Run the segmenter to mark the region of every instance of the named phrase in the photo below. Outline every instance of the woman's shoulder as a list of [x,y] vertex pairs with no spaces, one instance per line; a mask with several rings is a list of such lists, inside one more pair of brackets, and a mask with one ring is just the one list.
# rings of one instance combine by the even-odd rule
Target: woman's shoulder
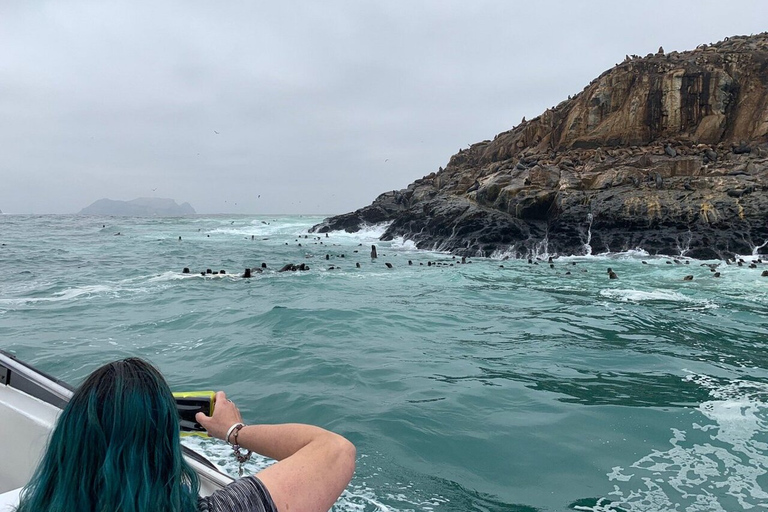
[[249,476],[237,480],[208,496],[199,498],[199,512],[277,512],[276,507],[268,491],[261,481],[256,476]]

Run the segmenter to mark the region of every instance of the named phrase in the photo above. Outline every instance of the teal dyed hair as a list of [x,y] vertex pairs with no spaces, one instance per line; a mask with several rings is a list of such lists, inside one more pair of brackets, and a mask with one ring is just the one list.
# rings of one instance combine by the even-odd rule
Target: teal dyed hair
[[166,382],[155,368],[143,360],[132,358],[107,364],[93,372],[77,390],[59,418],[44,455],[34,475],[23,491],[17,512],[191,512],[197,510],[198,477],[184,460],[179,439],[179,422],[174,400]]

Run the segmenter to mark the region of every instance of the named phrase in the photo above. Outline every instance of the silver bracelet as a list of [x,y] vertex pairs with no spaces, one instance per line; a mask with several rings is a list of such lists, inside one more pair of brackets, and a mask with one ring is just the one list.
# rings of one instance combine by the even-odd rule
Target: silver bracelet
[[239,422],[234,424],[228,429],[225,439],[225,440],[228,444],[232,444],[230,441],[230,437],[232,433],[235,429],[239,427],[241,428],[245,426],[243,423]]

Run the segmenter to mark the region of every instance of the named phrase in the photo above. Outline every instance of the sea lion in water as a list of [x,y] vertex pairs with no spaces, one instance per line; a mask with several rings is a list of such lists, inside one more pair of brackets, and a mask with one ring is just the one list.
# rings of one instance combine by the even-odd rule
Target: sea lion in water
[[190,269],[188,267],[184,267],[183,271],[181,272],[184,274],[188,274],[190,273]]
[[617,279],[618,277],[616,273],[611,269],[613,268],[608,268],[607,271],[607,273],[610,279]]
[[377,250],[375,245],[372,245],[371,247],[371,251],[370,255],[371,259],[376,259],[377,257]]
[[387,262],[384,264],[388,267],[386,268],[391,268],[389,269],[393,268],[392,264],[388,262]]
[[244,278],[251,278],[251,270],[250,268],[246,268],[242,276]]
[[686,275],[683,279],[683,280],[688,281],[692,281],[694,276],[692,275]]

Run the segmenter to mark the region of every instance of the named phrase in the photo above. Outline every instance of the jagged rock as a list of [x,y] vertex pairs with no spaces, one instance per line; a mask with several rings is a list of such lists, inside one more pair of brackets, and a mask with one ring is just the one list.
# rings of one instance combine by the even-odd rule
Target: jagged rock
[[578,95],[490,140],[475,144],[453,156],[445,168],[421,178],[403,190],[384,193],[369,206],[327,220],[312,229],[320,232],[341,229],[354,232],[367,223],[392,222],[382,238],[401,236],[414,240],[419,248],[447,250],[469,256],[508,251],[524,256],[536,252],[545,241],[549,253],[574,254],[642,248],[654,254],[681,254],[704,258],[749,253],[768,239],[768,47],[768,33],[747,37],[736,37],[689,52],[635,56],[600,75]]

